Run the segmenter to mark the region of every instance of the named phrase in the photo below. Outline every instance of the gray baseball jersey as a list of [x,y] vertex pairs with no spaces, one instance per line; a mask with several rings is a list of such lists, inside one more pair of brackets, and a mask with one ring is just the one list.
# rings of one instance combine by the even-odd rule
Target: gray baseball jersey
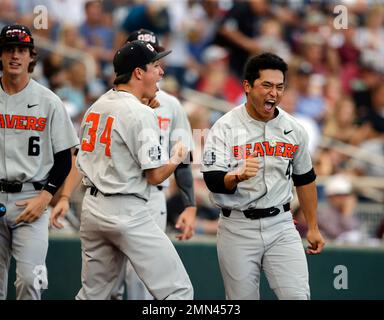
[[[295,119],[280,108],[277,108],[278,113],[275,118],[266,122],[258,121],[250,117],[243,104],[230,111],[217,121],[212,128],[205,143],[202,172],[219,171],[230,172],[243,165],[244,159],[251,154],[255,154],[260,164],[259,170],[255,176],[238,184],[234,194],[226,194],[212,193],[212,200],[223,210],[219,220],[217,243],[219,263],[224,282],[227,299],[259,299],[260,272],[264,271],[271,287],[279,299],[309,299],[308,269],[301,239],[293,223],[292,215],[285,205],[292,197],[292,174],[299,175],[308,173],[312,168],[311,160],[308,149],[308,138],[304,129]],[[277,215],[258,219],[248,219],[243,211],[249,209],[265,209],[275,207],[279,210]],[[231,214],[224,215],[224,209]]]
[[133,194],[146,200],[149,198],[149,186],[141,171],[158,167],[168,161],[168,155],[162,151],[159,141],[159,130],[153,110],[149,107],[144,105],[134,96],[127,92],[110,90],[94,103],[85,115],[80,129],[81,147],[77,157],[77,164],[81,172],[85,175],[84,184],[88,186],[94,186],[104,194]]
[[16,217],[23,211],[24,207],[16,206],[16,202],[35,197],[39,192],[31,182],[37,182],[44,184],[54,163],[54,154],[72,147],[78,144],[78,138],[63,104],[55,94],[35,81],[30,79],[26,87],[21,91],[10,96],[0,88],[0,179],[13,182],[17,181],[23,183],[21,192],[11,193],[0,192],[0,202],[6,205],[7,211],[6,215],[0,218],[0,299],[5,299],[7,291],[7,276],[11,255],[15,257],[17,264],[17,279],[15,283],[17,299],[41,299],[41,289],[47,288],[47,280],[45,262],[48,246],[48,214],[46,210],[34,223],[23,223],[15,224]]
[[70,119],[61,100],[51,91],[31,79],[26,87],[20,92],[10,96],[0,89],[0,128],[2,128],[0,138],[0,144],[3,150],[0,155],[0,177],[4,180],[26,182],[42,182],[46,180],[54,162],[54,154],[74,146],[78,144],[78,139]]
[[[182,140],[185,146],[191,150],[193,149],[193,143],[190,125],[185,111],[178,99],[161,90],[157,92],[156,97],[160,104],[157,108],[153,109],[157,117],[158,125],[160,129],[160,142],[165,153],[170,156],[172,149],[178,140]],[[150,197],[147,205],[151,212],[153,218],[159,227],[165,232],[166,228],[167,220],[166,200],[163,187],[164,188],[169,186],[169,179],[167,179],[159,185],[160,189],[155,186],[151,187]],[[154,299],[136,273],[128,260],[125,281],[128,300],[147,300]],[[121,287],[115,297],[120,299],[125,287]]]
[[215,204],[222,208],[231,208],[239,210],[244,210],[252,208],[267,208],[286,203],[292,199],[292,173],[299,175],[309,172],[312,167],[311,157],[308,151],[308,136],[303,127],[290,115],[278,107],[279,113],[277,117],[267,122],[256,121],[249,116],[244,105],[240,105],[226,114],[215,123],[208,136],[204,149],[202,172],[218,170],[231,172],[236,168],[241,166],[245,158],[256,151],[260,166],[260,168],[256,176],[238,185],[237,190],[233,195],[212,194],[212,198]]
[[[193,146],[192,131],[185,111],[178,99],[162,90],[161,90],[157,92],[156,99],[158,99],[160,106],[154,109],[153,109],[157,117],[158,124],[160,129],[160,142],[164,150],[170,157],[172,149],[180,139],[189,150],[193,150]],[[167,179],[159,186],[168,187],[169,185],[169,179]]]
[[88,188],[83,201],[80,232],[83,253],[82,286],[76,299],[110,299],[114,295],[121,281],[121,273],[128,259],[155,299],[193,299],[193,289],[184,267],[172,243],[156,223],[147,204],[150,193],[150,187],[142,170],[160,167],[169,157],[160,146],[159,129],[154,112],[150,107],[144,105],[134,96],[127,92],[110,90],[96,101],[84,116],[80,131],[81,147],[77,157],[77,165],[85,176],[84,181],[86,185],[96,187],[100,192],[92,192],[92,188]]

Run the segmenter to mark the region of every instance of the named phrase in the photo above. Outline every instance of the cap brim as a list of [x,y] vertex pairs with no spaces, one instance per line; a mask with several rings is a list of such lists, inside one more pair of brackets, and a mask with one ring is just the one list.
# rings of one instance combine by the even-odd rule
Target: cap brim
[[34,44],[32,43],[16,42],[2,42],[4,43],[0,43],[0,47],[13,46],[19,46],[34,47]]
[[168,51],[159,52],[153,59],[152,62],[156,61],[166,56],[172,52],[172,50],[168,50]]

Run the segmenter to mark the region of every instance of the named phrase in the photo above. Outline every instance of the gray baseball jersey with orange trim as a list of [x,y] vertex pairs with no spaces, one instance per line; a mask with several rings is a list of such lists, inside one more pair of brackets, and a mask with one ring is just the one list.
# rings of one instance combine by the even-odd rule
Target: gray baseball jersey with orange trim
[[85,116],[80,128],[81,148],[77,158],[77,164],[81,172],[85,174],[84,185],[94,186],[104,194],[132,194],[148,200],[150,191],[146,178],[142,174],[143,170],[159,167],[168,160],[168,154],[162,151],[159,140],[159,130],[153,110],[149,107],[144,105],[133,95],[127,92],[110,90],[94,103]]
[[214,124],[208,136],[204,149],[202,172],[218,170],[223,171],[232,171],[241,166],[245,157],[256,151],[260,166],[259,171],[256,176],[239,184],[234,194],[212,194],[212,198],[215,204],[222,208],[231,208],[242,210],[253,208],[268,208],[289,202],[292,198],[292,173],[298,175],[306,173],[312,169],[311,157],[308,151],[308,137],[304,128],[290,115],[280,108],[277,117],[267,122],[256,121],[249,116],[244,105],[240,105],[226,114]]
[[62,102],[53,92],[39,84],[34,80],[30,79],[29,83],[23,90],[16,94],[8,96],[0,87],[0,126],[2,134],[0,134],[0,144],[3,150],[0,155],[0,178],[10,181],[31,182],[41,182],[46,180],[54,162],[54,154],[74,146],[78,144],[78,138],[71,121]]

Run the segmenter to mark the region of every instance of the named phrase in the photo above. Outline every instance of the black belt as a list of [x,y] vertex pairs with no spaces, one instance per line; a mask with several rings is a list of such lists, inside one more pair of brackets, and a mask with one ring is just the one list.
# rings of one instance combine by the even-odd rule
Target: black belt
[[90,195],[96,197],[98,193],[101,193],[104,197],[119,196],[123,195],[128,196],[132,196],[136,197],[145,201],[147,201],[147,199],[143,198],[140,197],[135,194],[131,194],[113,193],[104,193],[102,192],[94,186],[88,188],[90,188]]
[[[253,220],[262,218],[275,216],[280,213],[280,209],[276,207],[269,207],[271,208],[259,209],[250,209],[242,211],[245,217],[250,219]],[[231,213],[231,209],[222,208],[223,215],[226,217],[229,217]],[[290,210],[290,203],[287,203],[283,205],[284,212]]]
[[93,186],[91,187],[90,188],[90,195],[94,196],[95,198],[99,192],[100,193],[105,197],[108,197],[116,195],[123,195],[118,193],[113,194],[109,193],[104,193],[102,192],[94,186]]
[[96,197],[99,191],[96,187],[90,187],[90,194],[95,197]]
[[[0,192],[5,193],[16,193],[21,192],[23,187],[23,183],[18,181],[8,181],[0,179]],[[34,186],[35,190],[42,190],[44,186],[44,185],[38,182],[32,182],[33,186]]]

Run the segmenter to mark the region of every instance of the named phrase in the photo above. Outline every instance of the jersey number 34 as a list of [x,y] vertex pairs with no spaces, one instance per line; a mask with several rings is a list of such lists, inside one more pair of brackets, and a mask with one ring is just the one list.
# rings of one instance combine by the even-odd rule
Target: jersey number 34
[[110,158],[111,154],[110,150],[111,140],[112,126],[114,119],[113,117],[108,117],[105,122],[104,129],[98,138],[97,133],[99,128],[100,120],[100,114],[91,112],[88,115],[85,121],[86,125],[88,128],[87,134],[90,139],[83,138],[81,144],[81,148],[83,151],[90,152],[94,151],[97,139],[100,143],[105,145],[105,155]]

